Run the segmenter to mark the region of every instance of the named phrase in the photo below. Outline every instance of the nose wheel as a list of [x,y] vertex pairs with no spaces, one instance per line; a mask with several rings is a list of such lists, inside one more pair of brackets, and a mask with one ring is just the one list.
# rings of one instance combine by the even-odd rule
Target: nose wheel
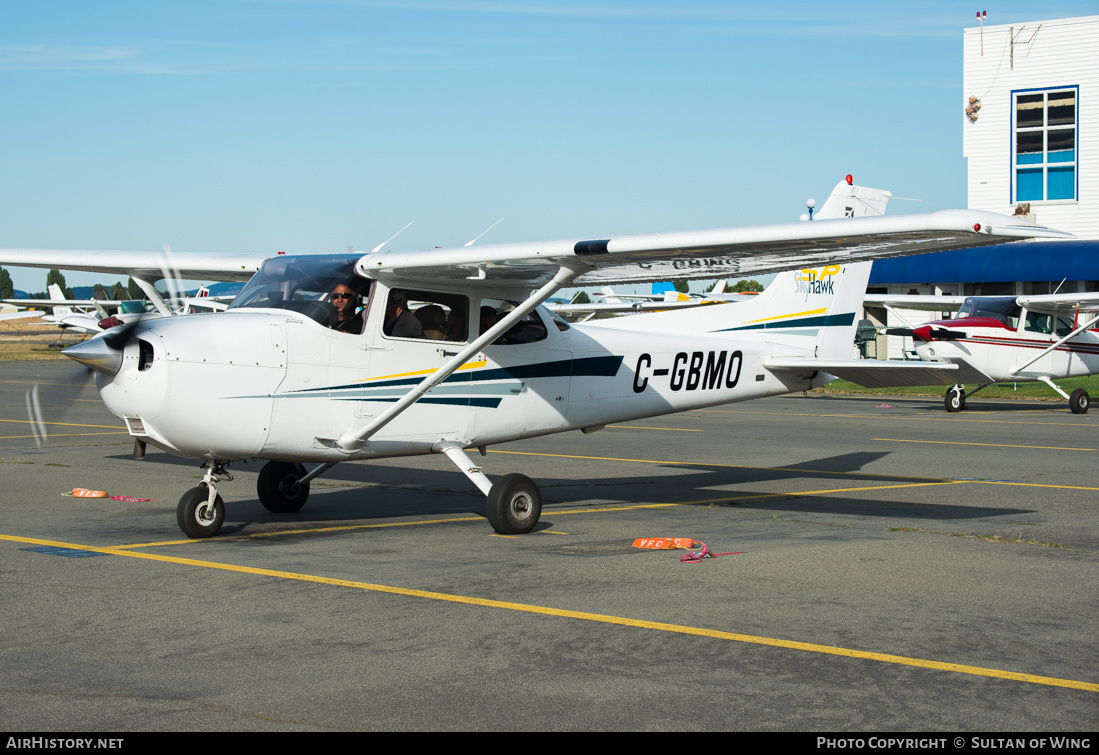
[[203,484],[186,491],[180,500],[177,509],[177,521],[182,531],[190,538],[205,538],[215,536],[221,528],[225,515],[224,500],[215,491]]
[[964,387],[960,385],[954,385],[947,391],[944,402],[944,406],[947,412],[957,412],[965,409],[965,401],[966,395],[964,392]]
[[232,480],[232,476],[225,468],[224,463],[207,461],[203,465],[205,472],[202,483],[187,491],[181,498],[177,507],[177,521],[182,531],[190,538],[206,538],[215,536],[219,532],[225,517],[225,505],[221,496],[217,493],[216,486],[217,482]]

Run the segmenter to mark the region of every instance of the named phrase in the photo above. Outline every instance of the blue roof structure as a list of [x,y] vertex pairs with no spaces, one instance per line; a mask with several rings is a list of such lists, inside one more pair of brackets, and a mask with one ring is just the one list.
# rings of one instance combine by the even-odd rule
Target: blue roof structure
[[1017,281],[1099,280],[1099,240],[1079,240],[1075,241],[1030,242],[1008,243],[977,248],[879,260],[873,263],[869,284],[952,282],[971,283]]

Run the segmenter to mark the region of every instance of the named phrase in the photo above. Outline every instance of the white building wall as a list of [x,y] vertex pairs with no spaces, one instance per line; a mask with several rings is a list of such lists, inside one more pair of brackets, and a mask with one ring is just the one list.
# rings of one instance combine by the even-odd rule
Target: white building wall
[[[1031,213],[1033,221],[1073,233],[1082,239],[1099,239],[1099,16],[1083,17],[991,26],[964,29],[964,52],[963,99],[957,112],[963,124],[963,154],[968,160],[968,207],[1012,215],[1016,204],[1012,200],[1012,92],[1017,90],[1078,86],[1076,148],[1078,152],[1077,199],[1031,202]],[[964,111],[972,95],[982,101],[976,122],[970,122]]]

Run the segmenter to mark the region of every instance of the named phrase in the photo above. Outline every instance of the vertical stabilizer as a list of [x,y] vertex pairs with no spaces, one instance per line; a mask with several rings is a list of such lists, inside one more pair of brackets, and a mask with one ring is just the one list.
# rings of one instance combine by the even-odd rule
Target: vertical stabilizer
[[[678,311],[618,318],[601,322],[599,326],[632,330],[676,333],[699,331],[716,336],[762,341],[778,348],[775,353],[800,354],[819,358],[850,359],[854,348],[855,328],[869,279],[872,262],[860,262],[844,265],[837,264],[779,273],[761,294],[746,301],[706,306]],[[892,193],[849,184],[845,180],[838,184],[816,217],[824,219],[881,215]]]
[[[65,301],[66,297],[58,284],[50,284],[48,287],[51,301]],[[63,316],[68,316],[73,314],[73,309],[68,306],[55,306],[53,309],[53,315],[58,317]]]
[[891,192],[854,185],[846,179],[837,184],[825,203],[815,215],[816,219],[832,219],[884,215],[889,200],[892,196]]

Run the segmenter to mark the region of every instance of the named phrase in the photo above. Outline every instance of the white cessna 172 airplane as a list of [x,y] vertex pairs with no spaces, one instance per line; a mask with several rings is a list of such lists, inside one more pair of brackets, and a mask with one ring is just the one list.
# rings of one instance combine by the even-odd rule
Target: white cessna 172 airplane
[[[914,328],[888,328],[886,334],[911,337],[920,359],[959,365],[958,381],[947,390],[944,402],[947,412],[964,410],[967,398],[996,382],[1043,382],[1067,400],[1073,413],[1082,414],[1088,412],[1090,397],[1086,390],[1077,387],[1070,396],[1054,383],[1055,379],[1099,374],[1099,330],[1091,329],[1099,319],[1099,292],[1013,296],[952,296],[867,294],[864,298],[864,304],[892,309],[959,310],[954,319],[929,322]],[[977,383],[976,387],[966,393],[964,383]]]
[[[850,360],[856,317],[869,277],[870,259],[1000,243],[1007,239],[1064,238],[1069,235],[992,213],[951,210],[924,215],[850,218],[763,226],[430,250],[259,258],[176,254],[177,276],[190,279],[250,280],[225,314],[167,317],[132,323],[70,348],[63,353],[92,368],[104,405],[123,420],[132,436],[180,456],[203,460],[204,481],[183,495],[176,510],[179,527],[192,538],[216,535],[226,514],[219,483],[232,478],[225,467],[233,460],[266,458],[257,483],[260,503],[275,512],[297,512],[307,500],[310,481],[342,461],[443,453],[487,496],[487,517],[497,532],[528,533],[538,522],[542,503],[537,485],[526,475],[511,473],[492,483],[465,451],[513,440],[573,430],[595,432],[608,424],[807,389],[839,376],[873,385],[941,382],[957,365]],[[753,301],[569,326],[539,306],[564,287],[782,273]],[[33,251],[0,249],[0,264],[121,272],[142,280],[156,277],[161,265],[147,253]]]

